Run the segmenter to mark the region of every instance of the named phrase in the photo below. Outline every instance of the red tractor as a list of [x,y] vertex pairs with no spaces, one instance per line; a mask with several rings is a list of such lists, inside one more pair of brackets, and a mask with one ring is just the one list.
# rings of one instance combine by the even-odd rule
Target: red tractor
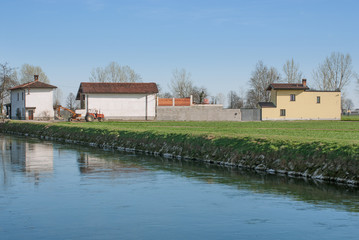
[[92,113],[88,112],[85,117],[86,122],[92,122],[96,119],[100,122],[104,121],[104,114],[96,113]]
[[72,110],[64,107],[60,105],[59,105],[55,107],[57,114],[57,115],[60,119],[61,118],[60,111],[61,109],[66,111],[70,112],[71,116],[68,119],[68,121],[72,121],[75,120],[80,121],[85,119],[87,122],[91,122],[95,120],[96,119],[100,122],[104,121],[104,114],[97,113],[97,111],[91,112],[87,112],[84,118],[82,114],[79,114]]

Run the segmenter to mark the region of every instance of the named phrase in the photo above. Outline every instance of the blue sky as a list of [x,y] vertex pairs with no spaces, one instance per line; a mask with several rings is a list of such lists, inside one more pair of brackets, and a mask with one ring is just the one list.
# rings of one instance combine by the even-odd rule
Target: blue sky
[[[251,0],[244,1],[236,0],[176,0],[117,0],[1,0],[0,62],[7,62],[14,67],[19,67],[25,63],[42,67],[52,83],[61,89],[65,98],[70,91],[76,93],[80,82],[88,81],[92,68],[106,65],[112,61],[116,61],[121,65],[128,65],[141,75],[144,82],[157,82],[166,91],[174,69],[184,68],[192,74],[192,79],[197,86],[207,86],[211,96],[221,92],[226,95],[231,90],[246,92],[248,88],[248,81],[257,62],[261,59],[266,65],[276,67],[281,73],[284,62],[292,57],[300,65],[300,69],[308,80],[308,86],[312,85],[312,71],[333,51],[350,54],[353,61],[353,69],[359,73],[359,33],[358,29],[359,17],[359,2],[354,0],[327,1],[321,0],[287,0]],[[355,91],[356,85],[353,80],[346,93],[359,108],[359,93]]]

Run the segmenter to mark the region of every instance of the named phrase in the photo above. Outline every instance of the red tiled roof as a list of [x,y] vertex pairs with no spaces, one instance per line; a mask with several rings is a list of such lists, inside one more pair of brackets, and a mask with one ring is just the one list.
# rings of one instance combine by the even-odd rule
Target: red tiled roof
[[80,85],[77,95],[77,100],[81,99],[80,98],[80,93],[100,93],[121,94],[147,94],[158,93],[158,91],[157,84],[152,82],[153,83],[109,83],[89,82],[82,82]]
[[271,83],[267,89],[268,90],[301,90],[307,90],[310,88],[306,86],[305,86],[301,83]]
[[22,89],[29,88],[57,88],[57,87],[43,82],[37,81],[31,81],[33,82],[29,82],[24,84],[19,85],[9,89],[10,90]]

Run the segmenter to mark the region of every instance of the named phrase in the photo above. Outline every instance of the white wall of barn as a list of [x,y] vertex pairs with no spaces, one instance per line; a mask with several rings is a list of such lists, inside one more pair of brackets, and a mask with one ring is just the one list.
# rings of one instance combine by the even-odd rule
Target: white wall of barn
[[49,117],[50,119],[54,118],[54,114],[53,103],[54,103],[53,96],[53,89],[50,89],[32,88],[28,94],[28,90],[26,90],[26,107],[36,107],[35,111],[34,112],[34,119],[40,119]]
[[88,104],[88,110],[92,111],[96,110],[104,114],[106,119],[134,120],[145,120],[147,114],[147,119],[150,120],[155,118],[156,114],[156,94],[147,94],[147,113],[146,112],[146,94],[87,94],[87,102],[84,104]]

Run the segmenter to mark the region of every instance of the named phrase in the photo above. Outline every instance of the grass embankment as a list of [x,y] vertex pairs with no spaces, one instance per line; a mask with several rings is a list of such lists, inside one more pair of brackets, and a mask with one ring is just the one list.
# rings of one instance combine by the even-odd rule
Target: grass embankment
[[338,178],[349,180],[359,180],[359,122],[341,121],[310,121],[266,122],[119,122],[91,123],[77,122],[71,123],[67,122],[51,123],[27,123],[16,121],[12,121],[2,126],[5,130],[52,137],[59,139],[69,139],[82,142],[89,142],[112,147],[123,147],[154,152],[161,154],[168,153],[174,156],[185,156],[198,159],[218,161],[236,165],[265,170],[272,169],[290,172],[300,172],[307,176],[325,176],[331,179]]
[[359,115],[352,115],[346,116],[348,115],[342,115],[341,120],[344,121],[359,121]]

